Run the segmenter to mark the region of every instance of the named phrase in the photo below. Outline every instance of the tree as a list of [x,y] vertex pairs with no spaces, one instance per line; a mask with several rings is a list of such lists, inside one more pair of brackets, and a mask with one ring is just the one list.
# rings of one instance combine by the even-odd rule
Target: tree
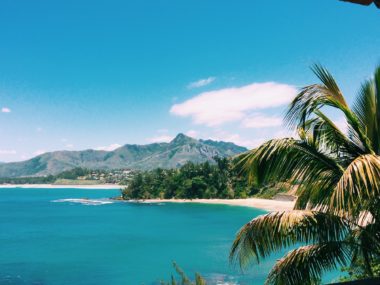
[[254,193],[253,189],[247,185],[247,179],[244,177],[238,177],[237,171],[232,168],[231,160],[227,158],[220,158],[214,157],[215,163],[211,164],[207,162],[196,164],[189,162],[178,169],[157,169],[149,171],[137,172],[133,176],[128,182],[126,187],[122,192],[122,198],[127,200],[132,199],[167,198],[165,199],[178,198],[186,198],[190,199],[201,198],[221,198],[246,197]]
[[[244,267],[253,261],[258,262],[273,252],[289,246],[305,245],[291,251],[276,263],[269,274],[266,284],[312,284],[317,282],[324,272],[342,266],[359,264],[366,276],[373,276],[373,265],[380,255],[380,91],[380,66],[376,69],[373,78],[363,83],[351,109],[332,75],[321,66],[315,65],[312,69],[321,82],[303,88],[290,105],[285,120],[290,128],[297,131],[299,138],[288,138],[271,140],[246,154],[239,161],[238,165],[248,176],[251,182],[257,185],[270,182],[285,182],[298,186],[298,197],[294,211],[273,213],[258,217],[244,226],[237,235],[232,247],[230,257]],[[347,127],[347,132],[341,129],[323,112],[327,107],[332,108],[344,117]]]

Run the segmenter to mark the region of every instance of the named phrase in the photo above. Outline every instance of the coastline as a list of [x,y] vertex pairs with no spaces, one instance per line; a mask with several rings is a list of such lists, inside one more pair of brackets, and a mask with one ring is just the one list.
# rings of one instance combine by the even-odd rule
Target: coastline
[[134,202],[143,203],[191,203],[212,204],[216,204],[236,206],[241,206],[255,208],[264,210],[269,211],[285,211],[292,210],[296,201],[287,201],[266,199],[254,198],[247,198],[245,199],[156,199],[138,200]]
[[[239,206],[255,208],[260,209],[267,211],[283,211],[292,210],[296,201],[288,201],[271,199],[251,198],[246,198],[244,199],[157,199],[135,200],[125,200],[126,202],[147,203],[190,203],[211,204],[215,204],[235,206]],[[0,189],[5,188],[21,188],[44,189],[68,189],[72,188],[77,189],[100,190],[114,190],[121,189],[125,186],[121,185],[109,184],[85,185],[73,185],[39,184],[1,184]]]
[[83,185],[79,185],[75,184],[71,185],[65,184],[0,184],[0,189],[3,188],[33,188],[54,189],[66,189],[70,188],[83,189],[99,189],[106,190],[121,189],[124,187],[123,185],[107,184]]

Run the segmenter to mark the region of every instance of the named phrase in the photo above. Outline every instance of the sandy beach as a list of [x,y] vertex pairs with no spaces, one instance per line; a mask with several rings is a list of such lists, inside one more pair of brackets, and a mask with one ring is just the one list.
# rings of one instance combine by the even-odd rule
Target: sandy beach
[[256,208],[261,209],[268,211],[283,211],[292,210],[294,206],[295,201],[285,201],[265,199],[253,198],[249,198],[245,199],[191,199],[193,200],[187,199],[151,199],[138,202],[147,203],[161,203],[165,202],[176,203],[194,203],[215,204],[220,204],[236,206],[240,206]]
[[125,186],[112,184],[107,184],[87,185],[72,185],[46,184],[0,184],[0,189],[3,188],[34,188],[55,189],[73,188],[84,189],[102,189],[106,190],[111,189],[121,189]]

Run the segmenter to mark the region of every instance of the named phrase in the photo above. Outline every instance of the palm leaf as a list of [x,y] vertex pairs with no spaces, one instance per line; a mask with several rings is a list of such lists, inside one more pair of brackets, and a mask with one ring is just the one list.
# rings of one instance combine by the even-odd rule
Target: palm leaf
[[314,112],[317,117],[313,119],[306,122],[307,131],[312,132],[315,141],[317,141],[316,146],[319,146],[319,151],[324,152],[330,155],[340,159],[341,164],[346,162],[341,160],[341,158],[351,160],[355,157],[364,153],[364,149],[363,145],[359,142],[351,140],[344,132],[337,127],[335,123],[328,118],[322,111],[318,110]]
[[304,128],[308,119],[312,119],[315,117],[315,113],[323,107],[329,106],[340,110],[344,115],[355,137],[357,137],[366,151],[373,153],[373,150],[369,140],[356,115],[349,107],[345,100],[332,75],[325,69],[319,65],[315,65],[311,68],[320,80],[321,80],[322,84],[315,84],[304,87],[291,103],[285,116],[285,120],[291,128],[299,127]]
[[337,101],[341,106],[348,107],[348,106],[343,95],[338,86],[334,78],[329,72],[329,71],[319,64],[314,64],[311,68],[314,73],[320,80],[326,88],[328,91],[329,95]]
[[290,252],[283,258],[278,261],[272,269],[267,278],[266,284],[285,285],[314,284],[319,281],[324,271],[329,271],[337,268],[339,265],[342,266],[346,265],[350,257],[350,248],[346,243],[338,241],[333,241],[314,245],[303,246]]
[[330,206],[333,211],[347,211],[350,213],[358,215],[362,211],[366,209],[365,202],[371,202],[371,199],[378,199],[380,192],[380,157],[375,155],[367,154],[368,155],[363,155],[355,159],[346,169],[338,182],[333,194]]
[[341,92],[332,75],[320,65],[313,65],[312,70],[321,81],[323,84],[315,84],[307,86],[301,89],[301,91],[295,98],[290,105],[289,109],[285,117],[285,119],[291,127],[303,127],[306,120],[314,111],[319,109],[323,106],[329,106],[344,110],[348,108],[348,106]]
[[362,127],[365,131],[368,138],[372,144],[375,153],[380,154],[380,140],[379,136],[380,126],[380,67],[378,67],[375,72],[374,79],[368,80],[362,84],[361,88],[359,92],[353,108],[354,113],[356,114]]
[[[375,85],[375,89],[376,107],[376,113],[375,113],[377,124],[378,131],[377,135],[379,136],[380,126],[380,66],[377,66],[374,73],[374,78],[373,80]],[[376,150],[377,155],[378,154],[380,154],[380,144]]]
[[230,258],[231,262],[237,261],[243,269],[252,261],[260,262],[260,259],[268,256],[272,253],[278,250],[300,242],[313,243],[343,240],[349,229],[349,224],[343,219],[337,216],[315,211],[303,211],[296,210],[284,212],[275,212],[264,215],[254,219],[250,222],[243,226],[237,235],[230,251]]
[[357,227],[353,229],[350,238],[352,243],[358,245],[354,247],[353,256],[353,263],[359,260],[363,260],[365,265],[365,270],[370,277],[373,274],[371,265],[374,261],[376,257],[380,255],[380,233],[379,224],[375,223],[370,223],[363,227]]
[[247,173],[250,180],[257,184],[261,184],[274,181],[279,182],[287,182],[294,185],[299,185],[298,195],[303,196],[297,202],[297,208],[305,208],[308,203],[310,207],[324,204],[328,204],[333,190],[337,181],[335,177],[340,177],[343,172],[341,166],[337,163],[335,159],[316,149],[312,138],[307,138],[300,134],[304,140],[286,139],[271,140],[258,148],[244,155],[238,165],[241,169]]

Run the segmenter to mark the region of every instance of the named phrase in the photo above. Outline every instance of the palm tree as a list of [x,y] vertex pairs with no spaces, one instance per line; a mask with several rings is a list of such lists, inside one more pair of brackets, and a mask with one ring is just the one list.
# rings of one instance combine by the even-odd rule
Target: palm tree
[[[304,245],[291,251],[278,261],[269,273],[266,284],[313,284],[319,280],[324,272],[361,261],[362,267],[368,277],[373,275],[372,268],[373,263],[380,254],[380,66],[376,69],[373,78],[363,82],[352,109],[348,104],[332,75],[321,66],[316,65],[311,68],[322,83],[303,87],[290,105],[285,118],[287,125],[298,132],[298,138],[273,139],[244,155],[238,164],[248,175],[252,183],[262,184],[275,181],[286,182],[296,186],[298,198],[293,211],[269,213],[252,220],[239,231],[231,249],[230,259],[245,267],[252,262],[258,262],[273,252],[292,246]],[[325,109],[332,109],[342,114],[347,124],[347,131],[340,129],[325,113]]]

